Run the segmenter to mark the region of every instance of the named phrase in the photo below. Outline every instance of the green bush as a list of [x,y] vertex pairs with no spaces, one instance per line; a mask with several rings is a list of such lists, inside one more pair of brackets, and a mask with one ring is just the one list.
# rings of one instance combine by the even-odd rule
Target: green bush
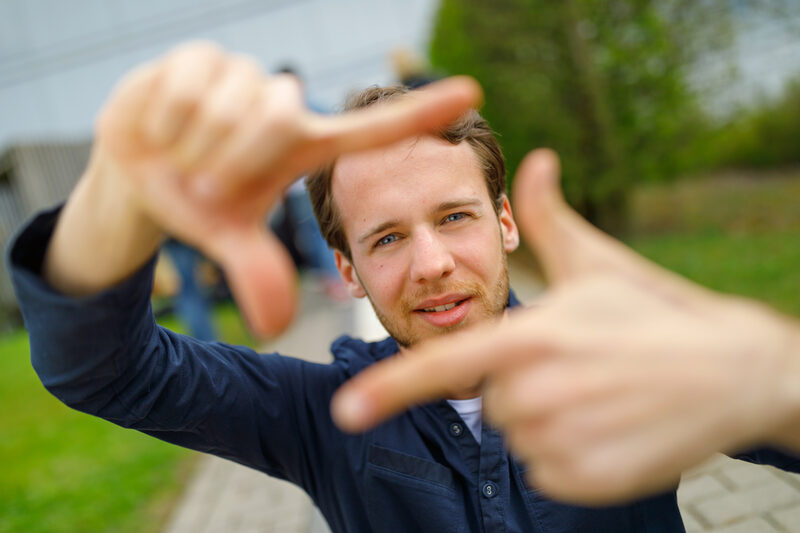
[[700,53],[726,45],[730,35],[725,11],[719,9],[720,2],[702,2],[622,0],[565,0],[559,3],[542,0],[443,0],[438,14],[431,46],[431,61],[439,70],[473,75],[483,84],[487,98],[483,112],[498,133],[512,173],[528,150],[540,146],[551,146],[562,155],[565,193],[572,204],[589,219],[607,229],[618,230],[624,222],[627,194],[633,182],[669,179],[686,165],[687,154],[705,122],[697,100],[687,84],[688,63]]
[[800,77],[786,85],[781,96],[772,100],[768,100],[733,115],[729,121],[714,131],[709,143],[706,167],[740,167],[759,168],[800,164]]

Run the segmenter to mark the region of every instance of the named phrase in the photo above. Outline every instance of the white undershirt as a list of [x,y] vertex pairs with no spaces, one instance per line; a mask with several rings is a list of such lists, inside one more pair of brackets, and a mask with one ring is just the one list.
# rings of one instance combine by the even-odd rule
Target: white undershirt
[[482,420],[481,416],[482,406],[482,396],[464,400],[452,400],[448,399],[447,401],[460,416],[471,432],[478,444],[481,444],[481,438]]

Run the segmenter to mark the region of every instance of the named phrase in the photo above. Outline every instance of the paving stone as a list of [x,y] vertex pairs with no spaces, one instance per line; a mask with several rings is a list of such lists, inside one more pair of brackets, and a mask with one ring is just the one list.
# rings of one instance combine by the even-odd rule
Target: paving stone
[[729,491],[715,476],[709,473],[705,473],[697,476],[682,479],[678,491],[678,500],[680,504],[691,502],[696,503],[705,499],[725,493]]
[[721,474],[731,481],[737,489],[753,487],[772,483],[776,478],[776,476],[771,468],[753,464],[738,460],[730,460],[722,469]]
[[704,530],[700,523],[694,518],[692,514],[682,511],[682,517],[684,524],[687,533],[696,533],[701,532]]
[[[208,456],[200,460],[194,476],[163,533],[310,533],[314,507],[307,495],[300,489],[287,482],[271,478],[262,473],[230,461]],[[317,362],[330,361],[329,343],[344,332],[352,332],[352,308],[338,305],[334,310],[323,298],[321,294],[304,290],[301,306],[304,311],[292,329],[276,341],[262,348],[264,352],[277,351],[284,354],[301,356]],[[325,533],[329,530],[323,522],[314,526],[313,533]],[[308,335],[307,331],[314,331],[315,335]]]
[[684,478],[689,478],[705,474],[714,473],[728,465],[735,460],[723,454],[715,454],[703,463],[684,473]]
[[693,508],[707,521],[713,525],[726,525],[749,515],[770,510],[800,502],[800,495],[798,491],[777,479],[773,484],[756,487],[740,491],[725,494],[697,503]]
[[218,498],[219,487],[225,485],[229,476],[233,474],[233,470],[221,460],[211,460],[207,458],[201,461],[189,487],[167,525],[164,533],[186,533],[200,531],[207,524],[210,515]]
[[800,491],[800,474],[796,473],[783,471],[779,469],[772,468],[773,474],[779,478],[783,480],[788,484],[796,488]]
[[714,533],[777,533],[778,531],[767,522],[761,518],[753,517],[721,528],[710,530]]
[[800,532],[800,504],[798,504],[789,508],[777,510],[770,514],[773,520],[774,520],[788,532]]

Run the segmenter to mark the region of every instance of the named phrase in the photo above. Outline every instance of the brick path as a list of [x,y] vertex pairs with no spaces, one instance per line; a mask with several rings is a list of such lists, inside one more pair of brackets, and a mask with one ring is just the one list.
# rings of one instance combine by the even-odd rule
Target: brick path
[[[306,495],[296,487],[228,461],[208,457],[203,459],[193,479],[163,533],[326,533],[328,528]],[[788,474],[769,467],[762,467],[718,456],[699,468],[684,475],[678,493],[680,507],[688,533],[706,532],[719,533],[800,533],[800,475]],[[330,359],[329,342],[341,333],[354,332],[358,315],[371,312],[363,307],[333,307],[317,292],[305,290],[303,296],[303,312],[293,329],[266,349],[323,362]],[[540,289],[534,280],[516,274],[512,269],[512,285],[522,301],[530,301]],[[364,332],[366,327],[361,323],[359,336],[370,338],[376,334],[372,331]]]
[[[262,473],[216,457],[206,456],[202,460],[187,489],[165,528],[164,533],[323,533],[330,531],[305,493],[291,483],[271,478]],[[275,351],[288,355],[300,356],[316,362],[330,362],[329,346],[332,340],[343,333],[354,333],[354,306],[337,306],[332,304],[318,291],[303,286],[301,310],[292,328],[277,340],[261,348],[265,352]]]
[[800,475],[787,473],[774,468],[755,465],[719,455],[701,467],[684,475],[678,493],[679,503],[688,533],[703,532],[726,533],[800,533]]

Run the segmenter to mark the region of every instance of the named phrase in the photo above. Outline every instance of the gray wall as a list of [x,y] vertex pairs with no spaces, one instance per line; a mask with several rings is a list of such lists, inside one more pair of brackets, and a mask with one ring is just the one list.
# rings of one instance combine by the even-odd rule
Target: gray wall
[[437,0],[6,0],[1,0],[0,9],[0,149],[13,143],[45,139],[86,138],[91,135],[92,119],[116,80],[133,66],[158,55],[178,43],[190,39],[211,39],[230,49],[253,55],[270,71],[291,60],[306,76],[311,97],[325,106],[336,106],[350,89],[393,81],[386,55],[394,46],[403,45],[423,51]]

